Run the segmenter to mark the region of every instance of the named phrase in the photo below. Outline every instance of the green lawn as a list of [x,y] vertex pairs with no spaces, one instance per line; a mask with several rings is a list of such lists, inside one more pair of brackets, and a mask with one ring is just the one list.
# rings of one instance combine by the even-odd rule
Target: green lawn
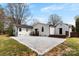
[[0,35],[0,56],[28,56],[32,55],[30,56],[36,55],[36,53],[27,47],[14,40],[10,38],[5,35]]
[[66,52],[62,55],[73,56],[79,56],[79,38],[67,38],[66,43],[65,41],[65,45],[69,47],[70,49],[71,47],[71,50],[67,52]]

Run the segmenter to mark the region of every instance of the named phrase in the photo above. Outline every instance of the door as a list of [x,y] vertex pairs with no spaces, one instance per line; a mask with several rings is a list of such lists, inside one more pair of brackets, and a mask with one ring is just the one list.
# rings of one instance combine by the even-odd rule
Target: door
[[39,36],[39,32],[38,29],[35,29],[35,36]]
[[62,34],[62,28],[59,28],[59,34]]

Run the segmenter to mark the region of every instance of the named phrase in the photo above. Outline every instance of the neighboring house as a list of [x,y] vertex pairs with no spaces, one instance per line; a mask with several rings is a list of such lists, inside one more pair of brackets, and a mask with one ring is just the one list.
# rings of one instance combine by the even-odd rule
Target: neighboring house
[[32,26],[30,26],[24,25],[26,26],[22,25],[13,27],[15,28],[14,31],[15,29],[15,34],[18,35],[30,35],[31,31],[32,32],[36,33],[39,32],[39,35],[42,36],[56,35],[68,35],[70,38],[70,34],[72,31],[72,25],[64,24],[66,23],[59,24],[55,26],[48,24],[41,23],[37,23]]
[[33,27],[32,26],[24,25],[15,25],[14,24],[13,33],[15,36],[24,35],[30,35],[31,32]]

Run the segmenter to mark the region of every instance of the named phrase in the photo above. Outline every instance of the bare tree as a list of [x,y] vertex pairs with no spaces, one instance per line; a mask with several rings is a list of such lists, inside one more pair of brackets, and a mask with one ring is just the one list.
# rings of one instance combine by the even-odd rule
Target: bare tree
[[7,11],[6,15],[10,16],[12,20],[12,22],[17,24],[21,24],[21,22],[25,21],[23,20],[28,20],[26,19],[30,16],[29,5],[28,4],[20,3],[9,3],[7,6],[6,13]]
[[33,19],[32,24],[36,24],[41,22],[40,21],[36,19]]
[[2,21],[3,23],[5,16],[5,14],[4,9],[0,4],[0,21]]
[[55,14],[51,14],[49,18],[48,23],[53,25],[54,26],[59,25],[57,24],[62,23],[60,16],[59,16]]

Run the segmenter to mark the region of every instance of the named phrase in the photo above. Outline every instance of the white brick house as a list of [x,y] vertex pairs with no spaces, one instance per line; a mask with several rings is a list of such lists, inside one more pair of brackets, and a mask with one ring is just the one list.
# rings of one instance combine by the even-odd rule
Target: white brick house
[[25,25],[21,25],[17,26],[19,25],[15,26],[14,27],[14,34],[17,35],[30,35],[31,32],[35,32],[34,33],[37,31],[38,31],[40,36],[44,36],[55,35],[68,35],[70,38],[70,34],[72,31],[72,25],[64,24],[66,23],[59,24],[56,26],[51,25],[42,23],[37,23],[32,26]]
[[71,32],[72,32],[72,25],[64,24],[65,23],[59,24],[56,26],[50,25],[48,24],[38,23],[34,25],[33,26],[33,32],[36,28],[38,30],[39,34],[39,35],[43,36],[56,35],[67,35],[68,33],[69,37]]
[[15,25],[14,24],[13,33],[15,36],[24,35],[30,35],[31,32],[33,27],[32,26],[24,25]]

